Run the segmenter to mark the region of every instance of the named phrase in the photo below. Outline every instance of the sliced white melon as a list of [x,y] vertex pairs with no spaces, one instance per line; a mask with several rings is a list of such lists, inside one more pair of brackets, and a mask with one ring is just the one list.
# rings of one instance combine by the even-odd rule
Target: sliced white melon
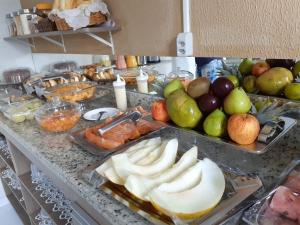
[[149,194],[150,199],[153,205],[158,209],[170,216],[176,216],[182,219],[190,219],[197,218],[206,214],[214,208],[220,201],[223,195],[225,188],[225,179],[223,174],[221,170],[215,163],[208,159],[204,159],[201,164],[202,175],[201,180],[196,186],[190,189],[181,192],[173,193],[166,192],[162,191],[157,188],[153,189]]
[[132,175],[129,176],[126,181],[125,184],[126,189],[135,196],[145,201],[147,201],[147,196],[148,192],[152,190],[155,187],[164,182],[167,182],[175,178],[180,174],[184,172],[187,169],[195,164],[197,160],[198,151],[198,147],[193,147],[182,156],[181,158],[175,165],[159,175],[152,177],[147,177]]
[[169,141],[168,142],[161,156],[161,157],[157,160],[151,164],[144,166],[140,166],[135,164],[130,161],[128,155],[126,154],[121,154],[113,156],[112,157],[113,166],[115,170],[121,179],[125,181],[129,175],[133,174],[138,175],[147,176],[151,176],[164,171],[169,168],[174,164],[176,157],[178,145],[178,141],[177,139],[173,139]]
[[160,145],[161,143],[161,137],[155,137],[157,138],[147,139],[142,141],[133,146],[132,146],[126,150],[127,153],[131,153],[139,151],[138,150],[147,146]]
[[[158,159],[162,154],[165,149],[166,146],[168,142],[167,141],[163,141],[161,145],[151,152],[146,156],[142,159],[136,162],[138,163],[135,164],[142,166],[144,166],[152,163]],[[130,161],[132,162],[131,158]],[[129,157],[130,159],[130,156]]]
[[[128,156],[129,160],[133,163],[137,163],[137,165],[146,165],[155,161],[161,154],[163,152],[167,142],[163,142],[160,146],[154,145],[150,146],[146,146],[145,149],[140,149],[139,151],[141,152],[135,152],[134,154],[126,153],[126,154],[130,155]],[[119,185],[123,185],[125,181],[121,178],[119,177],[114,168],[112,165],[112,160],[110,159],[111,166],[104,170],[105,171],[100,171],[104,174],[102,176],[106,177],[109,180],[114,183]]]
[[159,191],[171,193],[181,192],[192,188],[198,184],[201,180],[202,172],[202,161],[200,161],[191,167],[179,176],[168,183],[164,183],[158,186],[157,188]]
[[[135,145],[128,149],[125,153],[127,154],[128,153],[129,155],[130,160],[135,163],[136,162],[142,159],[147,155],[153,150],[159,146],[161,145],[161,138],[159,137],[157,138],[155,138],[143,141]],[[97,173],[98,173],[103,176],[104,176],[104,172],[111,167],[112,167],[112,163],[111,158],[109,159],[96,169]],[[127,152],[129,149],[130,151],[131,152]]]

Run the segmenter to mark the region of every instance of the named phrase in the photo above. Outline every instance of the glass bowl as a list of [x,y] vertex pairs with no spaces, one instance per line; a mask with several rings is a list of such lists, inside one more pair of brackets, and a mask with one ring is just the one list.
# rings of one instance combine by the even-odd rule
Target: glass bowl
[[54,101],[46,104],[38,110],[35,114],[35,118],[40,126],[45,130],[49,132],[55,132],[55,133],[68,131],[69,130],[76,126],[76,125],[79,121],[81,117],[81,113],[82,113],[80,105],[76,103],[63,102],[56,100]]

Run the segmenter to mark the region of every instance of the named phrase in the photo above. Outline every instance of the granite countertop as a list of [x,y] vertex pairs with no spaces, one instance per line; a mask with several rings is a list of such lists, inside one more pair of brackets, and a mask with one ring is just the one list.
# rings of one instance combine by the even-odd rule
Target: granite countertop
[[[70,141],[67,134],[50,134],[41,130],[36,121],[26,122],[20,124],[16,124],[10,121],[2,115],[0,115],[0,127],[4,135],[12,135],[29,151],[33,152],[45,166],[56,173],[65,183],[70,188],[75,191],[78,195],[85,199],[108,221],[112,224],[151,224],[137,214],[133,213],[126,207],[118,202],[110,196],[86,183],[80,176],[80,172],[89,166],[99,162],[101,158],[92,155],[80,147]],[[205,155],[218,163],[222,163],[232,167],[237,167],[244,171],[258,174],[262,180],[266,188],[269,188],[287,165],[294,159],[300,159],[300,145],[297,136],[300,132],[300,126],[296,126],[282,140],[266,153],[262,155],[256,155],[242,152],[220,144],[213,143],[205,139],[201,141],[200,151]],[[151,99],[145,95],[136,94],[132,93],[129,100],[131,105],[136,105],[140,104],[147,107]],[[87,108],[92,108],[97,105],[103,107],[112,106],[113,98],[111,94],[100,98],[87,105]],[[91,125],[90,122],[82,121],[72,130],[77,130]]]

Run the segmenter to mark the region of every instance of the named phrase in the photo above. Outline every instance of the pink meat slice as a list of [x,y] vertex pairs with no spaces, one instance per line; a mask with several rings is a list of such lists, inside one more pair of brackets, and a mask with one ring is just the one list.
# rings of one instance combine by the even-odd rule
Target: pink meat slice
[[292,220],[297,221],[300,223],[300,195],[294,192],[289,188],[284,186],[280,186],[276,191],[272,199],[270,206],[271,209],[288,218]]
[[300,194],[300,172],[298,171],[294,171],[288,176],[287,180],[284,185],[285,186],[291,189],[291,190]]
[[299,225],[297,222],[293,221],[282,216],[278,213],[273,210],[269,207],[268,206],[264,212],[264,214],[260,217],[259,222],[260,225]]

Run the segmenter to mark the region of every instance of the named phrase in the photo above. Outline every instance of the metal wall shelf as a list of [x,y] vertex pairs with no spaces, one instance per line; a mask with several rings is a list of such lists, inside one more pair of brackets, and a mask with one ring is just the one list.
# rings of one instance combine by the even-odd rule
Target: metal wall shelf
[[[40,38],[45,40],[49,42],[62,48],[65,53],[67,53],[67,49],[66,49],[64,37],[65,35],[69,35],[84,34],[94,39],[98,42],[107,46],[111,48],[113,56],[115,53],[115,48],[113,40],[112,33],[117,31],[121,29],[120,28],[116,26],[102,26],[100,27],[84,28],[76,30],[61,31],[45,32],[27,35],[24,35],[8,37],[4,38],[4,40],[9,41],[18,41],[31,47],[33,48],[37,47],[35,45],[34,39],[36,38]],[[106,33],[110,34],[109,35],[109,40],[105,40],[104,38],[100,36],[100,34],[104,34]],[[52,37],[60,37],[60,41],[57,40]],[[28,41],[31,40],[31,42]]]

